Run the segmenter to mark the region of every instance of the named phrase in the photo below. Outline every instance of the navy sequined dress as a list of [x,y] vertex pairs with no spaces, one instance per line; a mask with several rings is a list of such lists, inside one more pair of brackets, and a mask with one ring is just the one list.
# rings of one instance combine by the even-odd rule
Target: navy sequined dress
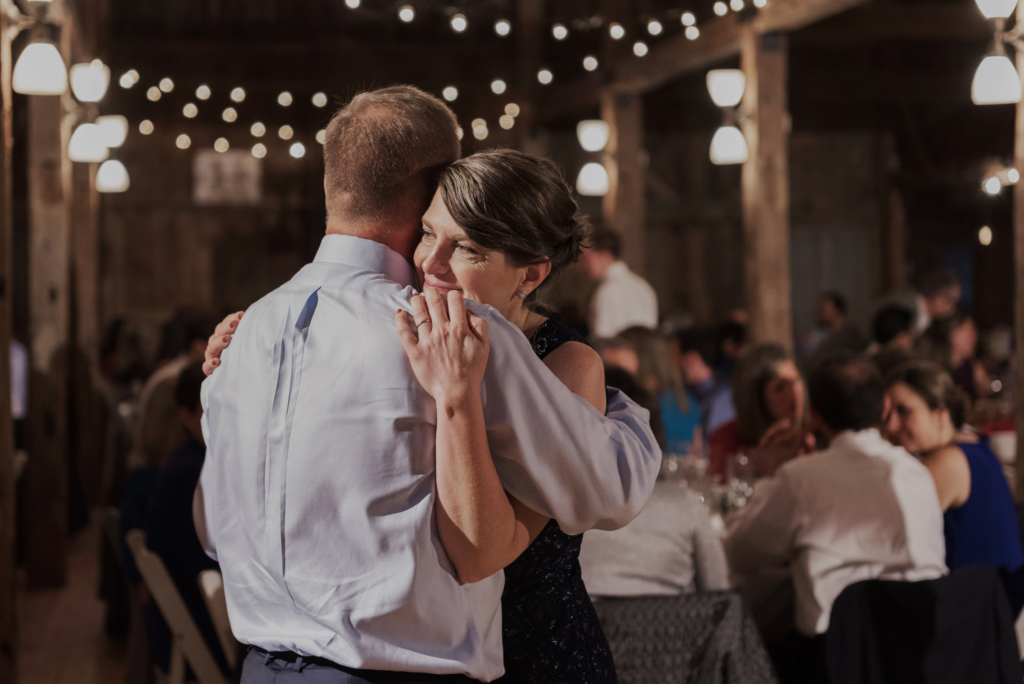
[[[617,680],[610,649],[582,580],[579,557],[583,534],[571,536],[563,532],[553,518],[522,555],[505,568],[505,586],[502,599],[503,639],[506,674],[495,683],[509,684],[615,684]],[[560,318],[552,317],[539,328],[530,340],[534,350],[541,359],[567,341],[584,341]]]

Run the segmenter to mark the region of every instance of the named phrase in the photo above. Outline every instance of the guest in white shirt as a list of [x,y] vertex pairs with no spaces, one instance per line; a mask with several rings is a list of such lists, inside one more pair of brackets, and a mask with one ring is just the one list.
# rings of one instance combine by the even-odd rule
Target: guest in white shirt
[[616,232],[605,229],[596,232],[591,241],[591,246],[584,250],[581,262],[588,274],[600,283],[591,300],[589,321],[592,335],[599,338],[611,338],[630,327],[639,326],[654,329],[658,324],[658,305],[656,293],[647,281],[631,271],[625,262],[621,261],[621,238]]
[[[395,329],[395,311],[409,311],[414,273],[411,261],[423,233],[421,220],[440,170],[459,157],[455,118],[441,101],[413,88],[402,86],[361,94],[331,120],[324,145],[328,228],[317,257],[291,280],[228,325],[235,338],[203,389],[203,424],[208,450],[196,505],[196,522],[208,552],[220,561],[233,632],[240,642],[253,646],[243,668],[242,682],[268,681],[285,672],[289,678],[342,684],[383,681],[378,670],[405,672],[402,682],[459,681],[464,675],[487,682],[503,674],[500,600],[504,579],[500,571],[473,584],[462,584],[438,536],[435,447],[438,406],[417,382]],[[491,349],[481,388],[488,444],[502,488],[533,512],[554,519],[567,534],[626,525],[646,505],[661,461],[645,412],[616,391],[607,395],[607,418],[562,383],[535,355],[525,335],[494,309],[469,302],[468,309],[486,321]]]
[[942,513],[934,485],[926,468],[908,452],[885,441],[879,433],[885,399],[881,377],[871,363],[858,355],[841,354],[824,361],[809,377],[812,418],[831,445],[825,451],[792,460],[758,484],[751,502],[732,523],[725,547],[731,570],[743,580],[754,578],[759,572],[788,568],[795,592],[795,627],[802,634],[809,637],[827,632],[832,604],[845,587],[862,580],[879,579],[916,581],[936,578],[946,573]]

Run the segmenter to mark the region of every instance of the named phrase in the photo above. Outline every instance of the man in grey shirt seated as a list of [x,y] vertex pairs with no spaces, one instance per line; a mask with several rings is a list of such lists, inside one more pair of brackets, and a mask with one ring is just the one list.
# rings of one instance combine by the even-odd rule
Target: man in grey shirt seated
[[589,594],[595,597],[673,596],[696,591],[713,591],[729,589],[728,569],[722,546],[710,523],[708,510],[694,492],[680,487],[678,482],[659,481],[645,509],[627,526],[615,531],[591,530],[585,533],[580,556],[582,575]]

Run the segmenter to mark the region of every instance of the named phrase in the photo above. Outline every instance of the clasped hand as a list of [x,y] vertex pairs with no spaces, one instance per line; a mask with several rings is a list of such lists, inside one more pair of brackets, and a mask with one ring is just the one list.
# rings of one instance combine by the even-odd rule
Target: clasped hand
[[395,325],[416,377],[425,390],[440,404],[449,405],[479,397],[489,352],[487,321],[466,310],[461,291],[448,292],[448,307],[446,311],[440,291],[428,287],[423,295],[414,295],[411,300],[412,317],[416,328],[415,333],[410,325],[408,313],[401,309],[396,314]]

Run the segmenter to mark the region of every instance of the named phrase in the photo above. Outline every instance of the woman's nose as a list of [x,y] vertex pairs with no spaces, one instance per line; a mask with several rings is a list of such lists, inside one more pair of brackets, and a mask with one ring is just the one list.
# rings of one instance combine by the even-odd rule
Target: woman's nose
[[425,273],[436,274],[441,274],[448,271],[448,263],[443,254],[441,254],[439,249],[435,248],[428,255],[423,264],[423,269]]

